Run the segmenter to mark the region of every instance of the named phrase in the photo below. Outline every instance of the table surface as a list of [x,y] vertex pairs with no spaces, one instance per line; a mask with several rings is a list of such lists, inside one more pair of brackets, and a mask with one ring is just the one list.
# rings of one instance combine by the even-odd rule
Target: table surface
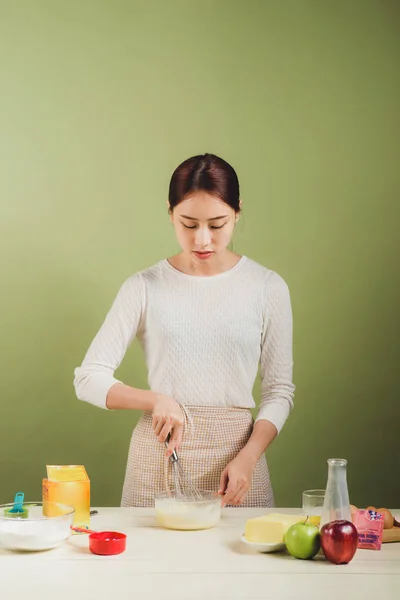
[[[0,549],[0,595],[3,600],[25,597],[30,600],[73,600],[93,600],[134,598],[141,600],[197,599],[208,600],[278,600],[329,599],[339,596],[340,600],[375,599],[391,600],[400,598],[400,543],[383,544],[381,551],[359,550],[349,565],[333,565],[320,556],[311,560],[298,560],[286,554],[261,554],[250,549],[240,540],[247,518],[273,512],[301,513],[300,509],[286,508],[264,509],[224,508],[219,526],[205,531],[170,531],[156,526],[154,508],[97,508],[99,513],[90,520],[92,529],[121,531],[128,534],[126,551],[121,555],[109,557],[95,556],[89,552],[87,535],[75,535],[61,547],[42,553],[14,553]],[[400,518],[400,511],[394,511],[395,517]]]

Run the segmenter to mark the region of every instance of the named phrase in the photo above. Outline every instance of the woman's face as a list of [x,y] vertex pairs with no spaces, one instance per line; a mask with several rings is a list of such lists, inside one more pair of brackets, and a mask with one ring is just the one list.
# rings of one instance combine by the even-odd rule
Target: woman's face
[[234,210],[226,203],[204,191],[198,191],[177,205],[173,210],[171,216],[178,242],[186,256],[198,264],[210,263],[222,258],[231,240],[237,216]]

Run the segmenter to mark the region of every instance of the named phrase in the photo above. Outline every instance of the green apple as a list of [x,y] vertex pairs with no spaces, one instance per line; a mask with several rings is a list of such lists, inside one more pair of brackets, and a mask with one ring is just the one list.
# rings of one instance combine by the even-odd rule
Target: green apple
[[310,523],[305,522],[292,525],[287,531],[285,537],[285,543],[289,553],[296,558],[303,559],[309,559],[315,556],[319,552],[320,546],[320,531],[318,527]]

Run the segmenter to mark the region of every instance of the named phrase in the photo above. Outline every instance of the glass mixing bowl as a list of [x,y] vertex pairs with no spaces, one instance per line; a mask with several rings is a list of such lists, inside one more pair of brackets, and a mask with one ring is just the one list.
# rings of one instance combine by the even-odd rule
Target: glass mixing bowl
[[221,517],[221,497],[216,492],[206,491],[202,491],[202,496],[201,500],[193,499],[183,499],[178,498],[173,494],[165,492],[156,494],[155,499],[156,520],[157,524],[164,528],[180,530],[199,530],[212,528],[217,525]]
[[57,547],[68,539],[71,534],[71,527],[74,519],[75,509],[71,506],[50,502],[25,502],[23,507],[28,509],[28,515],[22,517],[5,515],[5,511],[13,507],[13,503],[0,505],[0,547],[15,551],[35,551],[48,550]]

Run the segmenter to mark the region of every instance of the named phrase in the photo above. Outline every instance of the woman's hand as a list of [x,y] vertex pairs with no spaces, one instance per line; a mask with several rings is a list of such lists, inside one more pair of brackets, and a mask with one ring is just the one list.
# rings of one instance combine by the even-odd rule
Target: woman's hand
[[271,422],[265,419],[261,419],[254,424],[253,430],[249,440],[239,453],[227,466],[221,475],[219,494],[223,495],[222,505],[230,504],[237,505],[243,502],[248,491],[251,485],[253,473],[256,465],[260,457],[273,441],[277,434],[277,427]]
[[166,456],[170,456],[175,449],[178,450],[182,441],[184,418],[182,410],[179,404],[171,397],[157,394],[155,399],[153,411],[152,426],[156,436],[161,443],[164,443],[169,433],[171,432],[171,436],[168,447],[166,452]]
[[243,502],[251,485],[253,473],[255,466],[245,455],[238,454],[238,456],[229,463],[221,474],[219,494],[223,496],[222,505],[230,504],[231,505],[238,505]]

